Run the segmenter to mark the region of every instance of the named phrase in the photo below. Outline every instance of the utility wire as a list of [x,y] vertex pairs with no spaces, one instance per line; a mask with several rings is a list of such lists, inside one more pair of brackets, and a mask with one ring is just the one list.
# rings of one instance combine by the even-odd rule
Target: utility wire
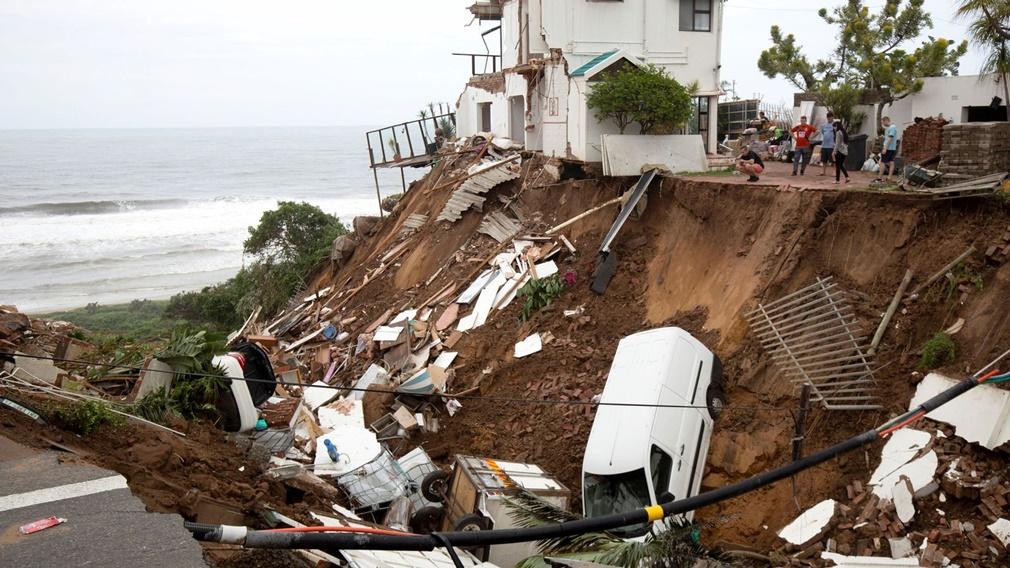
[[[590,400],[535,399],[525,398],[483,396],[479,395],[456,395],[449,393],[435,393],[426,395],[410,393],[399,393],[413,396],[450,398],[463,400],[484,401],[498,403],[515,403],[536,405],[601,406],[647,408],[672,408],[705,410],[710,407],[704,405],[685,405],[623,402],[602,402]],[[110,363],[100,363],[81,360],[6,352],[0,350],[0,356],[13,356],[58,362],[73,363],[142,372],[150,370],[140,367]],[[362,392],[373,392],[386,394],[399,392],[394,389],[346,387],[335,385],[324,384],[320,385],[311,384],[309,385],[297,385],[304,389],[311,388],[329,389],[341,391]],[[280,381],[239,377],[227,377],[213,374],[196,372],[185,372],[180,374],[197,377],[205,377],[243,381],[248,383],[287,384]],[[719,410],[762,411],[789,412],[789,410],[768,405],[756,406],[743,406],[725,405]]]
[[[480,531],[462,531],[424,535],[381,535],[361,533],[280,533],[221,525],[185,524],[198,540],[239,544],[249,548],[317,548],[327,550],[401,550],[430,551],[438,547],[478,547],[553,539],[653,522],[715,504],[759,489],[886,437],[884,424],[801,459],[769,471],[763,472],[739,482],[687,498],[658,505],[652,505],[625,512],[527,528]],[[910,413],[928,413],[990,379],[1009,375],[998,375],[996,371],[980,376],[981,371],[924,402]]]

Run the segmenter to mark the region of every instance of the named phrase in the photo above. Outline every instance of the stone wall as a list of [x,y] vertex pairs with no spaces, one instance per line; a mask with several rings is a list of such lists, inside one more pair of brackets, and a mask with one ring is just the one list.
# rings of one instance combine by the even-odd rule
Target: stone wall
[[947,175],[974,177],[1010,170],[1010,122],[994,122],[992,123],[974,123],[952,124],[943,127],[942,145],[940,171]]

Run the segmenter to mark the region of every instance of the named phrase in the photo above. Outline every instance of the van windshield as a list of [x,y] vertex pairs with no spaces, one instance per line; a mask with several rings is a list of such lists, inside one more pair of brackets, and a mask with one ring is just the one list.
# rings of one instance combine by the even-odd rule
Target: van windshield
[[[594,517],[625,512],[651,505],[651,503],[645,469],[638,469],[626,473],[610,475],[585,474],[583,483],[586,517]],[[648,522],[611,531],[621,537],[636,537],[644,535],[648,530]]]

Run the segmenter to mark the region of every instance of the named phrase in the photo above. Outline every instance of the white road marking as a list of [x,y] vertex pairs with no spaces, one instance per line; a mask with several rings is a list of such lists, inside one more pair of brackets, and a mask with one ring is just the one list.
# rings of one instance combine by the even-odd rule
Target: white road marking
[[115,475],[99,479],[70,484],[5,496],[0,496],[0,512],[79,497],[120,489],[124,489],[128,487],[126,478],[120,475]]

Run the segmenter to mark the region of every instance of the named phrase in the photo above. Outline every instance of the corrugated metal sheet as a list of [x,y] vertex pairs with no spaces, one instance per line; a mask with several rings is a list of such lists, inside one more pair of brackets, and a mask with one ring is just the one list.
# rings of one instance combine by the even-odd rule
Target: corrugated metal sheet
[[463,213],[475,205],[481,209],[485,200],[485,194],[493,188],[500,184],[513,179],[517,179],[520,175],[518,167],[513,168],[505,163],[516,161],[514,156],[503,160],[477,166],[477,169],[487,170],[464,181],[452,194],[436,220],[455,222],[460,219]]

